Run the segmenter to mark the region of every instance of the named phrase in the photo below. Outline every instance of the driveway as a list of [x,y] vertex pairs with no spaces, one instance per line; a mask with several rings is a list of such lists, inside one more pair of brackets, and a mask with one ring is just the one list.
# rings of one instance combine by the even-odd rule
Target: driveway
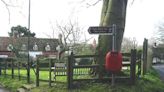
[[156,69],[160,76],[161,80],[163,80],[164,82],[164,64],[157,64],[152,66],[154,67],[152,68]]

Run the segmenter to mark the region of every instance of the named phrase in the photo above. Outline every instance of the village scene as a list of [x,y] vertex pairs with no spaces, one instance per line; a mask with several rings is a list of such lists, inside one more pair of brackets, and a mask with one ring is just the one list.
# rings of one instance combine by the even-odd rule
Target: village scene
[[164,13],[161,11],[164,9],[163,0],[58,0],[60,1],[52,0],[0,0],[0,44],[0,92],[164,92]]

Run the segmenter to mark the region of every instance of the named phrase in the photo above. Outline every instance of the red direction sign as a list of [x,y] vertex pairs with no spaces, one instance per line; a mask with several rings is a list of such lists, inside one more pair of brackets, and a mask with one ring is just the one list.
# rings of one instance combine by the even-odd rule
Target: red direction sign
[[112,35],[112,28],[114,27],[104,27],[96,26],[94,27],[89,27],[88,31],[90,35],[91,34],[95,34],[108,35]]

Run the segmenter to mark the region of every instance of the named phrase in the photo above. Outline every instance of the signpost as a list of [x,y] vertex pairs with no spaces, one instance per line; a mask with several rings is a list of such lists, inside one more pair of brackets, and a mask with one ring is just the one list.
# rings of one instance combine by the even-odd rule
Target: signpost
[[[110,27],[89,27],[88,31],[90,35],[91,34],[105,35],[109,35],[113,36],[112,41],[112,51],[108,53],[107,53],[106,57],[107,61],[106,59],[106,63],[105,67],[107,71],[111,71],[112,73],[112,86],[114,86],[114,73],[120,70],[121,68],[119,67],[122,67],[122,57],[121,53],[118,52],[116,46],[116,25],[114,24]],[[116,56],[113,55],[113,53],[116,53]],[[115,61],[115,63],[118,63],[114,65],[113,65]]]
[[88,32],[90,33],[88,34],[93,34],[106,35],[112,35],[114,33],[112,31],[113,27],[102,27],[97,26],[93,27],[89,27]]

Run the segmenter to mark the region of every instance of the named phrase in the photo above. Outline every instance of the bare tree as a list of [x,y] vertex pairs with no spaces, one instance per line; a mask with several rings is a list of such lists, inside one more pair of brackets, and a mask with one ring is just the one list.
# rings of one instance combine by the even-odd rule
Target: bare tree
[[73,21],[73,23],[70,19],[69,22],[65,24],[56,22],[56,27],[59,34],[59,43],[62,49],[61,52],[61,54],[66,51],[69,50],[70,50],[70,48],[74,50],[75,52],[79,52],[79,50],[83,50],[82,49],[92,37],[91,38],[87,38],[85,35],[85,31],[84,33],[82,26],[81,28],[79,24],[77,21]]
[[162,22],[160,22],[157,27],[155,31],[154,37],[156,41],[156,42],[160,43],[164,43],[164,23]]
[[130,52],[131,49],[133,49],[137,48],[137,44],[138,44],[136,40],[136,38],[132,37],[134,38],[130,38],[124,37],[122,42],[121,51],[124,52]]
[[[18,5],[14,5],[12,2],[12,0],[8,0],[10,1],[8,2],[4,0],[0,0],[2,1],[0,2],[4,4],[6,9],[8,12],[8,17],[9,15],[8,20],[10,24],[10,7],[20,7]],[[16,0],[16,1],[17,1],[18,0]]]

